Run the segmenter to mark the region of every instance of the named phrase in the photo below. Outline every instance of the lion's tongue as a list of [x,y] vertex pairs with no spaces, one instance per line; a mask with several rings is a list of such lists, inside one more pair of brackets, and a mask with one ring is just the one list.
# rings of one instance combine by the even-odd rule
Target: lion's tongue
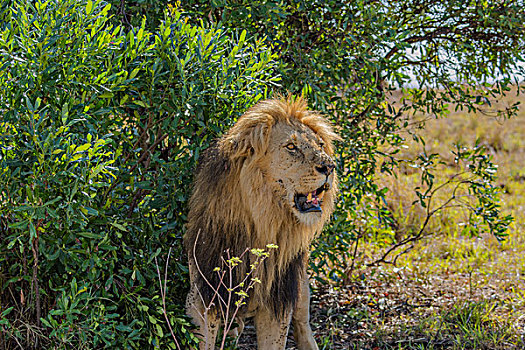
[[315,206],[319,206],[319,199],[316,194],[316,191],[314,191],[308,194],[306,203],[311,204]]
[[296,205],[299,210],[304,213],[313,212],[322,212],[321,206],[320,206],[324,191],[322,191],[318,194],[318,190],[310,192],[306,195],[296,195],[295,200]]

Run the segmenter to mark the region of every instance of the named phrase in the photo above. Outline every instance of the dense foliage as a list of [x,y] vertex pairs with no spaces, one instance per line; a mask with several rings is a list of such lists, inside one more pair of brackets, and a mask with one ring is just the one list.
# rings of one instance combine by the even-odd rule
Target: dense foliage
[[[0,268],[0,344],[5,348],[107,348],[176,347],[163,314],[164,310],[182,345],[191,341],[182,306],[186,288],[186,266],[180,246],[191,175],[200,152],[254,102],[281,91],[307,95],[312,106],[330,116],[344,140],[339,146],[338,161],[342,184],[338,213],[314,251],[314,271],[328,271],[334,279],[342,274],[354,240],[361,232],[393,232],[386,224],[389,217],[380,203],[386,191],[374,182],[376,171],[390,172],[402,161],[396,157],[412,115],[422,111],[444,117],[451,102],[458,108],[485,109],[491,98],[506,91],[523,52],[525,15],[518,1],[479,2],[475,1],[422,2],[334,1],[188,1],[170,6],[163,1],[110,1],[38,0],[33,2],[7,1],[0,6]],[[500,216],[494,182],[494,167],[480,146],[470,150],[459,146],[456,151],[458,166],[467,174],[456,181],[476,199],[471,206],[479,225],[473,227],[503,236],[510,218]],[[423,154],[409,163],[421,171],[422,186],[416,190],[423,205],[429,205],[435,186],[431,169],[440,161],[436,155]],[[162,307],[158,267],[163,272],[171,248],[168,288],[170,301],[165,311]],[[388,92],[405,86],[406,99],[396,106],[388,100]],[[502,115],[511,116],[517,107],[511,105]],[[418,236],[418,231],[393,245]],[[415,78],[418,87],[406,88]]]
[[184,221],[184,209],[193,169],[200,149],[253,103],[266,96],[267,88],[275,82],[273,57],[264,43],[244,43],[245,33],[235,33],[188,24],[179,12],[170,13],[153,34],[142,26],[129,32],[108,23],[110,5],[73,1],[22,3],[4,9],[0,44],[2,55],[0,79],[1,139],[1,233],[2,343],[14,346],[19,342],[63,348],[127,347],[136,348],[146,344],[164,347],[171,337],[162,316],[158,279],[154,258],[168,253],[169,246],[173,246],[174,263],[170,269],[172,294],[169,315],[179,333],[185,323],[181,306],[185,292],[185,263],[181,261],[180,238]]

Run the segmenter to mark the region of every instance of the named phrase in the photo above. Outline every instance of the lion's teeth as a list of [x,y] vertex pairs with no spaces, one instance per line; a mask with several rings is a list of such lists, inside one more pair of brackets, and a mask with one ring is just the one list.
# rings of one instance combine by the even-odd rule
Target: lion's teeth
[[317,197],[320,199],[322,199],[324,195],[325,192],[324,191],[320,193]]
[[312,193],[309,193],[307,197],[307,201],[311,201],[312,199]]

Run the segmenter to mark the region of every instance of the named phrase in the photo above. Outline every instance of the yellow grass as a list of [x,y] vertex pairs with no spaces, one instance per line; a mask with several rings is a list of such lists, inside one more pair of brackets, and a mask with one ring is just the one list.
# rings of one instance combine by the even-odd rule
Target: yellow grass
[[[501,243],[487,233],[472,237],[465,234],[469,215],[465,210],[454,208],[445,210],[433,220],[425,232],[427,236],[397,260],[397,266],[382,266],[375,269],[368,281],[391,293],[398,293],[419,302],[426,296],[432,306],[406,316],[405,324],[421,327],[424,332],[439,332],[437,328],[446,326],[445,316],[453,310],[461,310],[463,303],[477,303],[483,305],[486,321],[508,328],[510,333],[502,336],[513,340],[500,348],[519,348],[518,341],[525,329],[525,107],[521,105],[518,116],[508,120],[501,120],[483,115],[470,115],[463,112],[452,113],[448,118],[429,120],[421,132],[426,141],[426,152],[439,154],[446,164],[438,170],[437,182],[444,181],[458,170],[450,151],[455,143],[473,146],[477,139],[487,148],[494,163],[498,165],[498,175],[497,184],[501,191],[502,214],[510,214],[514,217],[507,238]],[[412,190],[420,181],[417,171],[402,167],[396,176],[383,177],[380,182],[389,188],[387,199],[397,225],[394,229],[398,239],[417,230],[421,225],[425,212],[421,206],[412,204],[416,197]],[[371,243],[364,243],[362,256],[378,256],[386,249]],[[401,157],[412,158],[422,151],[421,145],[407,140],[407,147]],[[502,106],[518,100],[525,104],[525,96],[507,96],[496,104]],[[391,323],[383,321],[383,325],[376,325],[382,331],[396,329]],[[445,190],[437,196],[437,202],[443,201],[451,194]],[[357,275],[368,269],[363,267],[353,275]]]

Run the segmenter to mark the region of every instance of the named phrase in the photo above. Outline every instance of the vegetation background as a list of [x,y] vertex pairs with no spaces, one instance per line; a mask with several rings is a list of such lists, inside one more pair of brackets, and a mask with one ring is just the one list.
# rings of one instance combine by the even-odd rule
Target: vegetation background
[[[193,170],[201,150],[258,100],[287,92],[306,95],[311,106],[330,117],[344,140],[338,146],[337,164],[342,181],[338,211],[313,249],[311,269],[315,282],[313,321],[321,349],[524,348],[523,196],[525,191],[524,126],[519,84],[524,77],[525,17],[523,1],[250,1],[107,1],[40,0],[32,1],[0,1],[0,301],[0,349],[189,348],[195,343],[183,310],[188,274],[181,243]],[[253,338],[249,328],[239,347],[250,348]]]

